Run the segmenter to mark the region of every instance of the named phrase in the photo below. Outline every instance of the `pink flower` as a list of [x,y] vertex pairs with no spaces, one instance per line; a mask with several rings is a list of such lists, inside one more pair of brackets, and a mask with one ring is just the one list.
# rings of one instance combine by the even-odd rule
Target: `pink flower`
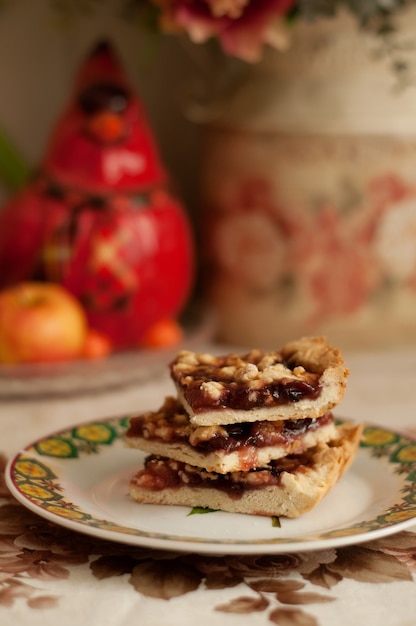
[[216,249],[216,255],[223,270],[249,287],[264,290],[272,288],[279,280],[285,267],[285,254],[284,241],[267,214],[251,212],[238,215],[231,215],[218,221],[213,244]]
[[194,43],[202,43],[212,37],[218,37],[225,54],[237,57],[249,62],[254,62],[260,60],[263,44],[268,44],[278,49],[286,48],[287,38],[281,17],[292,8],[295,0],[152,0],[161,9],[161,28],[166,31],[185,31]]
[[353,313],[360,309],[380,284],[381,278],[379,269],[373,258],[367,236],[372,230],[369,225],[371,217],[363,222],[355,222],[352,218],[342,217],[341,213],[335,206],[325,205],[316,212],[313,220],[310,224],[310,238],[314,245],[299,272],[303,287],[310,296],[315,306],[311,322],[318,323],[325,319]]

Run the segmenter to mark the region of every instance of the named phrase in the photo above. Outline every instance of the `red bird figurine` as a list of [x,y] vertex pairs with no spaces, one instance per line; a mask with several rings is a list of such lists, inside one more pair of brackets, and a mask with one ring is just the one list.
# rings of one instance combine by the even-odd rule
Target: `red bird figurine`
[[137,346],[146,330],[162,319],[178,315],[189,296],[193,277],[193,245],[190,227],[182,204],[172,191],[141,103],[128,81],[110,45],[104,42],[97,46],[81,68],[75,83],[75,92],[69,105],[54,129],[39,172],[29,184],[0,211],[0,288],[31,278],[60,283],[75,295],[84,306],[91,327],[107,335],[116,349]]

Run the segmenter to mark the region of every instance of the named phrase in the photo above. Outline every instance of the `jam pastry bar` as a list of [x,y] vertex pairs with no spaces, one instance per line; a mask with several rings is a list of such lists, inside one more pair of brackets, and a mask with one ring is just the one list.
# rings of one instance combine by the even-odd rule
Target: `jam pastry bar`
[[330,411],[343,397],[349,372],[339,351],[328,344],[324,338],[306,337],[289,343],[278,352],[265,352],[257,349],[243,355],[232,354],[224,356],[219,356],[182,350],[170,366],[171,376],[175,384],[179,398],[188,413],[193,424],[208,426],[267,420],[271,421],[319,417]]
[[300,455],[291,455],[272,462],[267,467],[245,472],[231,472],[224,475],[208,471],[176,460],[152,455],[145,460],[145,467],[134,475],[130,483],[130,496],[141,503],[201,507],[237,513],[272,516],[298,517],[315,507],[322,498],[334,485],[350,465],[357,451],[361,434],[361,426],[344,424],[339,426],[337,438],[327,443],[321,443]]
[[227,425],[199,426],[191,424],[188,414],[177,398],[167,397],[158,411],[145,413],[131,418],[129,428],[125,436],[127,446],[201,467],[209,471],[224,474],[230,472],[245,471],[264,466],[270,462],[288,455],[299,454],[321,442],[336,438],[336,428],[331,412],[317,418],[308,418],[296,420],[261,421]]

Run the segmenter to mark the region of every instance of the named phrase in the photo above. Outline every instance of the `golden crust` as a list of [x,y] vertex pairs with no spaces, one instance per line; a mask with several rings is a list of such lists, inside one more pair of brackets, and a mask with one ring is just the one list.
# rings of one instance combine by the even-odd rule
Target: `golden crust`
[[246,490],[239,499],[231,499],[226,492],[214,488],[182,486],[178,488],[166,488],[159,491],[154,491],[138,486],[135,475],[130,482],[130,494],[133,499],[141,503],[187,506],[193,507],[197,506],[237,513],[242,513],[256,515],[297,517],[314,508],[336,483],[353,461],[357,452],[363,426],[350,424],[339,425],[337,438],[327,443],[318,444],[314,453],[312,466],[299,473],[282,472],[280,485]]
[[301,363],[308,370],[316,373],[323,374],[325,370],[337,371],[344,376],[344,360],[339,350],[328,343],[325,337],[304,337],[290,342],[281,349],[282,356],[290,363]]

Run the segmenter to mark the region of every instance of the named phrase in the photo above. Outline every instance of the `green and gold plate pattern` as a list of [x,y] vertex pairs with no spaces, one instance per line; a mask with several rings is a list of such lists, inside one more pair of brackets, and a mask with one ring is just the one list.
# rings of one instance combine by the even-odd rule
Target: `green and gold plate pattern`
[[186,508],[136,504],[128,495],[129,479],[142,463],[145,454],[124,446],[123,439],[130,416],[85,423],[47,436],[27,446],[8,462],[6,481],[12,493],[27,508],[55,523],[96,537],[140,546],[206,553],[276,553],[322,549],[366,541],[399,531],[416,523],[416,440],[380,426],[369,424],[365,426],[359,452],[352,466],[339,482],[314,510],[296,520],[280,519],[280,523],[265,517],[213,512],[202,516]]

